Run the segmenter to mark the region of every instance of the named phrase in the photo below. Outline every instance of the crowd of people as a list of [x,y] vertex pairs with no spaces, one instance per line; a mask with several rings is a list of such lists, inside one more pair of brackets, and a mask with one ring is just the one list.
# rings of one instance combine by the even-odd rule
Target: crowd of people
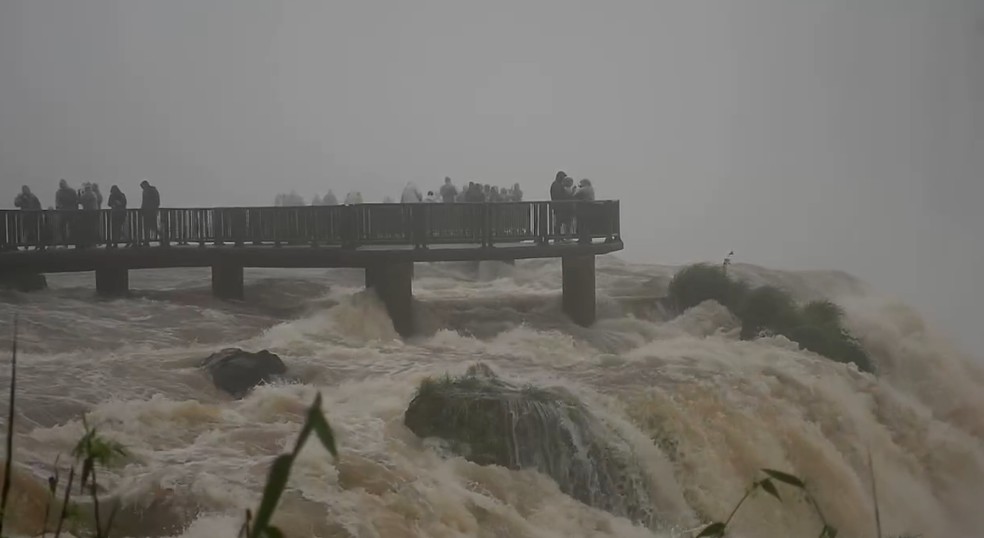
[[470,182],[459,190],[453,183],[450,177],[446,177],[442,186],[436,190],[428,190],[425,196],[412,181],[407,184],[401,197],[401,203],[434,203],[487,202],[517,202],[522,201],[523,193],[517,182],[511,187],[499,187],[488,184],[479,184],[475,182]]
[[[562,171],[559,171],[550,187],[550,195],[551,201],[595,201],[594,187],[589,179],[583,179],[575,186],[574,179]],[[561,204],[554,208],[555,219],[554,224],[554,234],[568,234],[573,233],[575,222],[579,217],[586,221],[586,215],[577,215],[577,208],[574,204],[566,205]]]
[[[54,197],[55,204],[47,209],[57,211],[50,214],[42,213],[43,204],[26,184],[15,200],[14,205],[27,213],[21,220],[22,231],[28,243],[43,245],[50,244],[72,244],[87,246],[95,243],[102,232],[108,235],[111,247],[125,241],[132,246],[147,244],[158,235],[158,217],[161,201],[159,190],[144,179],[140,184],[142,195],[138,233],[132,233],[127,226],[127,197],[117,185],[112,186],[106,204],[110,211],[107,229],[101,230],[102,223],[98,211],[103,208],[104,198],[97,183],[83,183],[80,188],[72,188],[65,179],[61,179]],[[447,176],[440,188],[422,193],[413,182],[407,183],[400,197],[399,203],[450,203],[519,202],[523,200],[523,192],[518,182],[509,188],[470,182],[459,188]],[[595,195],[591,180],[583,179],[578,182],[561,170],[556,175],[549,189],[551,201],[594,201]],[[553,208],[554,220],[554,234],[561,235],[574,233],[577,221],[588,222],[590,208],[579,208],[580,204],[558,204]],[[300,206],[307,205],[300,195],[292,193],[276,195],[275,202],[276,206]],[[310,205],[325,206],[340,205],[331,189],[323,196],[314,195]],[[344,205],[364,204],[360,191],[351,191],[345,196]],[[383,203],[395,203],[387,197]]]
[[[400,203],[438,203],[475,202],[520,202],[523,198],[523,192],[518,182],[511,187],[501,187],[473,182],[463,185],[460,190],[455,186],[450,178],[446,177],[443,184],[437,189],[429,190],[425,193],[412,182],[407,183],[400,197]],[[294,192],[277,194],[274,201],[276,206],[298,206],[307,205],[303,197]],[[323,197],[317,194],[312,197],[310,205],[315,206],[330,206],[339,205],[339,201],[330,188]],[[362,193],[358,191],[351,191],[345,196],[344,205],[364,204]],[[387,196],[383,199],[382,203],[395,203],[392,197]]]
[[[124,228],[127,218],[127,197],[117,184],[111,187],[109,197],[105,200],[97,183],[84,182],[79,189],[71,187],[65,179],[60,179],[53,206],[47,208],[58,211],[42,220],[43,204],[27,185],[22,186],[21,193],[14,199],[14,206],[28,213],[22,221],[23,232],[29,242],[41,245],[52,244],[73,244],[84,247],[94,244],[99,236],[101,226],[98,211],[102,209],[104,201],[110,210],[109,231],[111,248],[124,240],[135,246],[140,243],[136,238],[126,237]],[[145,233],[142,241],[149,242],[151,235],[156,235],[158,228],[158,213],[161,203],[159,190],[144,179],[139,185],[142,191],[141,210],[141,219]]]

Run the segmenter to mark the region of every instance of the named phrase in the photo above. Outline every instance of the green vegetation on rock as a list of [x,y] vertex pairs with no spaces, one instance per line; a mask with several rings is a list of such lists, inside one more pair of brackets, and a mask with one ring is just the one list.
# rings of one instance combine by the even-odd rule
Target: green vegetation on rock
[[421,438],[434,437],[444,440],[452,452],[480,465],[497,465],[511,469],[534,469],[554,479],[562,491],[586,504],[649,526],[656,523],[650,495],[651,487],[634,455],[618,434],[596,417],[574,396],[564,389],[513,385],[500,379],[486,365],[478,364],[470,368],[464,376],[423,380],[405,415],[405,425]]
[[730,279],[723,268],[706,264],[696,264],[684,268],[674,276],[669,285],[668,293],[672,304],[678,312],[682,312],[707,300],[714,300],[727,307],[733,311],[741,305],[748,290],[743,283]]
[[0,276],[0,288],[5,289],[22,292],[32,292],[47,289],[47,282],[44,274],[36,273],[25,273],[20,272],[16,273],[6,273]]
[[732,279],[722,267],[705,264],[696,264],[684,268],[675,275],[669,286],[669,300],[679,313],[708,300],[714,300],[728,309],[742,321],[741,339],[753,339],[763,334],[781,335],[799,344],[801,348],[842,363],[854,363],[861,371],[874,372],[873,364],[861,345],[843,326],[843,309],[829,301],[815,301],[800,307],[788,292],[772,286],[749,287],[746,283]]

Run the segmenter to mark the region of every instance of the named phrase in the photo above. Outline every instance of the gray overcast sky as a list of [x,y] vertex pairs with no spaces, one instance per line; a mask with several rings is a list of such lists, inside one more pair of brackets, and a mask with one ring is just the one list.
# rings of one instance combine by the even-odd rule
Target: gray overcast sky
[[357,188],[371,200],[398,194],[407,180],[434,187],[447,174],[459,181],[522,182],[528,197],[543,197],[557,169],[594,180],[600,197],[622,199],[627,259],[665,263],[718,259],[734,248],[740,261],[782,268],[842,268],[910,301],[978,356],[984,356],[980,308],[984,301],[984,214],[976,210],[984,199],[984,2],[972,0],[847,0],[431,1],[408,2],[211,0],[0,0],[0,184],[12,199],[19,184],[30,183],[49,205],[59,177],[119,184],[135,198],[140,177],[159,184],[166,206],[268,204],[276,191],[294,188],[306,196],[332,188],[338,196]]

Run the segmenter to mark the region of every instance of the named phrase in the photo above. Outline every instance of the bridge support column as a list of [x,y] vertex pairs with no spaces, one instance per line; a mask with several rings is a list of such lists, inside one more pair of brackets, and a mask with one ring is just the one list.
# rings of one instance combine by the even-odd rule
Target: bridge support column
[[414,331],[414,327],[412,307],[412,294],[413,262],[402,262],[384,262],[371,265],[365,267],[366,287],[374,290],[385,305],[396,331],[403,337],[410,337]]
[[593,324],[596,319],[595,276],[595,255],[582,255],[580,256],[566,256],[562,258],[563,311],[577,324],[586,327]]
[[240,300],[244,298],[244,270],[242,265],[226,262],[219,262],[212,266],[212,287],[213,293],[217,298],[229,300],[231,299]]
[[128,269],[112,267],[96,269],[95,273],[97,294],[105,296],[124,296],[128,294],[129,290],[129,286]]

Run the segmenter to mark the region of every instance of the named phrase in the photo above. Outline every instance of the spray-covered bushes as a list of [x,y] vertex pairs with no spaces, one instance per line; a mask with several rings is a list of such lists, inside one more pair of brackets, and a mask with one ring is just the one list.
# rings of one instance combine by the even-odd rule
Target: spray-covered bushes
[[842,322],[844,314],[840,307],[829,301],[814,301],[804,306],[799,313],[799,324],[790,330],[786,336],[800,344],[805,349],[843,363],[853,362],[863,371],[874,371],[870,359],[860,345],[843,326]]
[[775,334],[782,334],[787,335],[793,327],[799,325],[799,317],[796,304],[792,297],[781,289],[770,286],[761,286],[750,291],[743,302],[736,308],[731,309],[742,321],[741,338],[746,339],[756,338],[763,330]]
[[679,313],[706,300],[714,300],[726,307],[742,321],[741,339],[753,339],[764,333],[784,336],[798,343],[802,348],[842,363],[854,362],[862,371],[873,372],[873,366],[870,359],[860,345],[843,326],[843,310],[830,301],[813,301],[800,308],[788,292],[772,286],[762,286],[752,289],[746,283],[730,278],[724,268],[705,264],[687,266],[676,274],[669,285],[669,299]]
[[708,300],[713,300],[725,306],[734,311],[740,307],[748,290],[747,284],[730,279],[723,268],[706,264],[697,264],[686,267],[676,274],[669,284],[668,292],[669,298],[679,313]]

